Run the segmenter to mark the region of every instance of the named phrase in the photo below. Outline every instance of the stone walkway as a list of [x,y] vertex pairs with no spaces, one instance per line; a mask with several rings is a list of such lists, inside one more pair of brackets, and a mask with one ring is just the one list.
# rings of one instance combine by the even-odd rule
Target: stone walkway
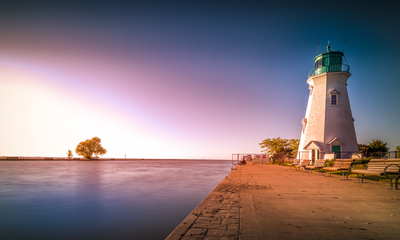
[[175,230],[167,239],[180,239],[184,240],[191,239],[206,239],[210,240],[229,239],[239,239],[240,221],[240,200],[241,192],[240,175],[239,171],[232,171],[199,205]]
[[168,240],[183,239],[206,239],[210,240],[219,239],[239,239],[243,240],[252,239],[377,239],[399,239],[400,231],[400,190],[387,190],[390,184],[367,180],[364,184],[354,183],[357,179],[341,180],[341,176],[326,177],[315,172],[311,174],[288,167],[272,165],[251,165],[247,164],[231,172],[169,236]]

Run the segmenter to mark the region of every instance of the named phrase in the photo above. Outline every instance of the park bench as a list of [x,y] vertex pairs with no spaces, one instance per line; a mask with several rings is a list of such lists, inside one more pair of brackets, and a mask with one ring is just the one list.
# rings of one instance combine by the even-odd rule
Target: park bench
[[371,175],[384,176],[389,179],[390,185],[390,189],[393,189],[393,184],[392,179],[394,180],[395,184],[395,189],[398,189],[398,183],[397,185],[398,180],[400,177],[400,159],[372,159],[368,164],[365,169],[356,169],[356,167],[361,164],[356,164],[353,168],[352,173],[356,173],[357,175],[358,182],[360,182],[360,177],[361,179],[361,183],[363,183],[364,174],[365,175]]
[[297,168],[301,169],[305,169],[306,165],[307,167],[311,161],[312,160],[303,160],[302,162],[294,166]]
[[289,166],[294,166],[299,164],[300,160],[301,159],[294,159],[292,163],[286,165]]
[[322,168],[324,168],[327,160],[316,160],[314,164],[315,165],[305,166],[306,171],[307,170],[311,170],[310,171],[311,174],[313,169],[317,169],[321,175],[322,171]]
[[321,169],[324,170],[327,172],[327,177],[329,171],[329,176],[331,176],[331,172],[334,171],[340,171],[343,176],[343,178],[344,180],[346,176],[346,180],[348,180],[348,174],[349,174],[351,170],[351,166],[353,162],[353,159],[336,159],[332,167],[325,167]]

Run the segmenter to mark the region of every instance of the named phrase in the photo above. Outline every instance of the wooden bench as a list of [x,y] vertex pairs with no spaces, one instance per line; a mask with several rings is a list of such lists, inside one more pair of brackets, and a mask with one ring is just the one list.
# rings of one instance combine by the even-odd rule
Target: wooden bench
[[364,174],[365,175],[373,175],[384,176],[389,179],[390,183],[390,189],[393,189],[393,184],[392,179],[394,179],[395,185],[395,189],[398,189],[398,183],[397,185],[398,180],[400,177],[400,159],[372,159],[368,164],[366,168],[367,169],[354,169],[361,164],[356,164],[353,169],[351,173],[356,173],[357,175],[358,182],[360,182],[360,176],[361,178],[361,183],[363,183]]
[[305,167],[309,165],[311,161],[312,160],[303,160],[302,162],[294,166],[297,168],[301,169],[305,169]]
[[307,170],[311,170],[310,171],[311,174],[313,169],[318,169],[318,170],[321,175],[322,171],[322,168],[324,168],[327,160],[316,160],[314,164],[315,165],[305,166],[306,171]]
[[332,167],[325,167],[321,169],[324,170],[327,172],[327,177],[329,171],[329,176],[331,176],[331,172],[334,171],[340,171],[342,174],[344,179],[348,180],[348,174],[349,174],[351,170],[351,166],[354,160],[352,159],[336,159]]
[[299,164],[300,160],[301,159],[294,159],[292,163],[291,164],[287,164],[287,166],[294,166]]

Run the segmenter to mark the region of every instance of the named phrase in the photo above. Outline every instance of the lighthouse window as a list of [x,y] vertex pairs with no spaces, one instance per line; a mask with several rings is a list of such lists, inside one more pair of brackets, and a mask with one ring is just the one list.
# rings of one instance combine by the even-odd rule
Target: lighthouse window
[[337,95],[336,94],[332,94],[331,97],[331,105],[337,105]]
[[329,64],[329,59],[330,58],[327,57],[323,58],[322,65],[323,66],[328,66]]
[[332,57],[331,60],[331,65],[338,65],[342,64],[341,59],[341,57]]
[[322,67],[322,59],[319,59],[315,64],[315,69],[317,69],[321,67]]

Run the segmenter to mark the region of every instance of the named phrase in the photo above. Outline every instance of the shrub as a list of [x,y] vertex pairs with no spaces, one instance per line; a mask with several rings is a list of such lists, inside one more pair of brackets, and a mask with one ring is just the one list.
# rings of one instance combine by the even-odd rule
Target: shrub
[[328,167],[332,167],[334,163],[335,159],[333,159],[326,161],[326,162],[325,166]]

